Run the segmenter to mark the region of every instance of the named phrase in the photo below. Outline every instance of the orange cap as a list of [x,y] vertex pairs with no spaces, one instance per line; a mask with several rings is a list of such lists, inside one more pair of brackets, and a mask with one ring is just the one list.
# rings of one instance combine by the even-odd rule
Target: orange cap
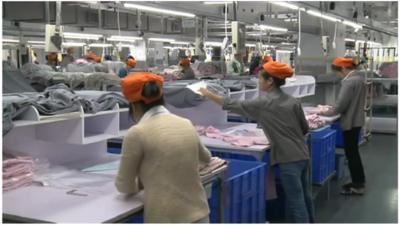
[[95,58],[94,61],[98,63],[101,63],[101,59],[103,59],[99,56]]
[[287,64],[281,63],[275,61],[271,61],[267,63],[266,62],[263,66],[263,69],[269,74],[274,77],[281,79],[285,79],[292,76],[293,74],[294,73],[292,68]]
[[335,59],[332,64],[339,67],[350,68],[352,68],[354,65],[353,59],[351,58],[338,57],[336,58]]
[[274,60],[273,59],[271,56],[264,56],[263,59],[263,63],[267,63]]
[[58,56],[56,52],[52,52],[48,54],[47,57],[48,61],[57,61]]
[[127,65],[134,68],[136,65],[136,60],[132,59],[133,58],[128,58],[127,63]]
[[182,66],[186,66],[190,65],[190,60],[188,58],[184,58],[180,60],[180,65]]
[[[149,104],[160,99],[163,96],[162,89],[164,81],[163,77],[157,75],[149,72],[140,72],[130,75],[126,76],[122,81],[122,91],[125,97],[129,102],[133,102],[144,101],[145,104]],[[159,96],[154,97],[150,98],[142,96],[143,89],[146,83],[151,82],[151,81],[156,82],[159,86],[161,91]]]
[[86,57],[87,60],[96,60],[98,58],[96,54],[93,52],[91,52],[87,54]]

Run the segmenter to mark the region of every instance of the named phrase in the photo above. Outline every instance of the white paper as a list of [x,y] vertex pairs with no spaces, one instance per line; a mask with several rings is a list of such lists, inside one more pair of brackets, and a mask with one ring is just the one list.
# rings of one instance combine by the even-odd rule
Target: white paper
[[202,88],[207,88],[207,83],[203,81],[199,81],[201,82],[194,83],[186,86],[186,88],[190,89],[191,90],[195,93],[201,95],[203,95],[198,91]]

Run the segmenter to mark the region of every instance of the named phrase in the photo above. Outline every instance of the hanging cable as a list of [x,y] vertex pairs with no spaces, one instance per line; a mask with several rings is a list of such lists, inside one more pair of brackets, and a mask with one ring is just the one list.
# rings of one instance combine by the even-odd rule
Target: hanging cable
[[335,28],[333,41],[332,45],[333,49],[336,49],[336,42],[337,30],[338,26],[337,28],[338,23],[336,21],[335,23]]
[[227,18],[228,4],[229,3],[225,2],[225,37],[226,39],[228,35],[227,34]]
[[297,54],[299,57],[301,54],[301,47],[300,49],[301,41],[301,11],[299,8],[298,13],[298,39]]
[[[119,7],[118,5],[117,10],[117,24],[118,32],[118,36],[121,36],[120,23]],[[118,52],[117,56],[118,60],[120,60],[120,56],[119,52],[122,50],[121,47],[121,41],[119,41],[118,49],[117,47]]]

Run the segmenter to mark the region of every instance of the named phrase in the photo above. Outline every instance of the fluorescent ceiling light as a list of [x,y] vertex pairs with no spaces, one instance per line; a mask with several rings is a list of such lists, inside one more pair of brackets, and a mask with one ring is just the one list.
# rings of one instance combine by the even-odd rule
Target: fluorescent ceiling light
[[299,6],[285,2],[270,1],[270,3],[278,6],[284,7],[295,10],[299,10],[299,9],[303,11],[305,11],[305,9],[304,8],[300,8]]
[[166,42],[174,42],[175,40],[174,39],[160,38],[150,38],[147,40],[151,41]]
[[343,40],[350,42],[355,42],[355,40],[353,39],[346,38]]
[[272,30],[276,31],[287,32],[288,30],[287,28],[283,28],[277,27],[266,25],[258,25],[258,29],[259,28],[263,30]]
[[363,27],[362,25],[346,20],[344,20],[343,23],[344,24],[352,27],[356,29],[362,29]]
[[27,43],[32,44],[45,44],[45,42],[43,41],[27,41]]
[[90,46],[88,47],[112,47],[112,44],[97,43],[93,43],[88,45]]
[[245,44],[246,47],[256,47],[256,44]]
[[248,36],[261,36],[265,34],[262,33],[247,33]]
[[291,53],[294,51],[292,50],[276,50],[276,52],[285,53]]
[[333,22],[339,22],[340,20],[334,17],[333,17],[326,15],[322,14],[322,12],[312,11],[313,10],[309,10],[306,12],[310,15],[322,18],[328,20],[332,21]]
[[231,4],[234,2],[232,1],[205,1],[204,4],[207,5],[218,5]]
[[205,42],[206,47],[207,46],[220,47],[222,46],[222,42]]
[[123,47],[130,48],[134,46],[131,44],[117,44],[118,47]]
[[80,39],[84,39],[97,40],[102,37],[102,35],[94,34],[75,33],[64,32],[63,35],[64,38]]
[[285,45],[296,45],[296,43],[295,43],[281,42],[283,43],[280,44]]
[[123,7],[136,9],[144,11],[153,12],[163,14],[179,16],[190,17],[192,18],[195,17],[195,14],[183,12],[171,10],[157,8],[148,6],[140,5],[129,3],[125,3]]
[[170,43],[172,44],[176,44],[185,45],[189,45],[190,43],[191,42],[178,41],[174,41]]
[[110,36],[112,37],[106,39],[109,41],[119,41],[134,42],[137,40],[142,40],[142,37],[125,36]]
[[9,39],[2,39],[3,42],[14,43],[19,43],[19,40]]
[[45,48],[45,46],[43,45],[32,45],[29,47],[34,48]]
[[63,42],[62,45],[68,47],[72,47],[77,46],[75,47],[80,47],[85,45],[85,43],[81,42]]

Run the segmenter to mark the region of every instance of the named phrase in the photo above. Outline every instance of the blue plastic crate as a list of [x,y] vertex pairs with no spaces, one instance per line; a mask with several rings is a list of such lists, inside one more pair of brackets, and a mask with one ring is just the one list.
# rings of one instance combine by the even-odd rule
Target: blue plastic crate
[[115,154],[121,154],[121,148],[108,147],[107,150],[108,153]]
[[[331,129],[333,129],[337,131],[336,138],[336,147],[339,148],[344,148],[344,140],[342,130],[339,122],[336,122],[331,125]],[[362,132],[360,132],[359,137],[359,144],[361,144],[362,140]]]
[[320,131],[311,133],[309,140],[309,144],[312,153],[311,157],[312,161],[312,182],[316,184],[320,184],[325,181],[327,177],[331,175],[334,171],[335,163],[336,136],[336,131],[328,128]]
[[[265,215],[265,177],[266,163],[228,159],[229,163],[227,175],[227,178],[224,183],[225,187],[224,204],[224,223],[265,223],[266,220]],[[210,214],[210,221],[214,223],[217,222],[218,208],[218,189],[213,185],[212,197],[209,201],[211,213]]]

